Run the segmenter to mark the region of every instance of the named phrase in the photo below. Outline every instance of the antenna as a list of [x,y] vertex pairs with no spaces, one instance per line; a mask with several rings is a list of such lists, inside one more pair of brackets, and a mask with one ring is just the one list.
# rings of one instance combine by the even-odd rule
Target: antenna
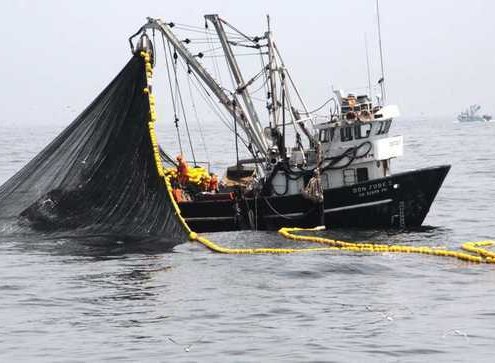
[[368,44],[367,35],[365,32],[365,42],[366,60],[367,66],[368,86],[368,93],[371,100],[373,100],[372,90],[371,77],[370,64],[369,53]]
[[378,25],[378,30],[379,48],[380,52],[381,72],[381,78],[379,81],[379,83],[381,87],[382,99],[382,103],[385,103],[386,98],[385,87],[384,65],[383,60],[383,52],[381,34],[380,14],[379,9],[379,0],[376,0],[376,6]]

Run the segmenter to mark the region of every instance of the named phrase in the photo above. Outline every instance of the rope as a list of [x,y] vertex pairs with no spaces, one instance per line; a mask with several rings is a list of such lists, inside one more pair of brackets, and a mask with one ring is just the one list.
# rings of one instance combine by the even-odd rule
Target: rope
[[185,125],[189,143],[194,164],[197,166],[197,164],[194,149],[192,140],[189,127],[187,120],[184,104],[183,100],[182,93],[179,86],[177,76],[177,70],[175,67],[176,76],[175,74],[177,86],[182,113],[184,120]]
[[[187,118],[183,101],[181,90],[179,85],[177,67],[177,56],[174,50],[173,61],[172,59],[175,81],[176,93],[176,97],[179,100],[182,112],[182,116],[183,116],[189,143],[194,164],[197,165],[195,156],[194,149],[187,120]],[[171,53],[170,43],[168,43],[169,51]],[[176,125],[178,125],[178,119],[176,119]]]
[[211,48],[210,49],[202,50],[201,53],[202,53],[204,57],[206,53],[211,52],[215,52],[215,51],[223,49],[223,47],[221,46],[213,48],[211,45],[213,43],[207,42],[206,42],[204,43],[211,46]]
[[281,213],[273,207],[266,197],[263,197],[263,199],[267,205],[272,211],[273,212],[279,217],[287,220],[291,220],[300,219],[298,218],[289,217]]
[[239,35],[243,37],[248,41],[253,42],[251,43],[257,44],[257,42],[253,39],[258,39],[258,41],[262,38],[256,37],[251,37],[245,34],[232,25],[226,21],[222,19],[220,19],[221,22],[232,30]]
[[[200,86],[193,82],[193,84],[196,89],[205,102],[211,109],[213,112],[220,120],[231,132],[235,132],[234,128],[229,124],[230,120],[223,112],[219,105],[212,100],[212,97],[198,78],[196,74],[193,72],[195,79]],[[241,136],[243,135],[238,134],[238,137],[247,149],[248,145],[246,140]]]
[[[178,23],[174,23],[174,27],[181,30],[186,31],[192,32],[199,33],[207,32],[212,35],[216,35],[216,32],[212,30],[205,29],[205,27],[189,25],[185,24]],[[227,34],[240,39],[243,39],[244,37],[236,33],[230,32],[226,32],[226,34]]]
[[152,32],[152,40],[153,58],[153,64],[156,64],[157,60],[157,55],[155,37],[155,30],[153,27]]
[[319,111],[325,107],[328,104],[333,101],[334,102],[336,102],[333,96],[326,101],[319,107],[315,109],[314,110],[301,112],[302,113],[307,115],[318,112]]
[[[210,48],[209,52],[210,51],[214,52],[215,50],[214,45],[211,34],[208,31],[207,27],[207,23],[205,23],[205,26],[204,31],[208,41]],[[221,84],[222,83],[223,83],[221,76],[220,69],[217,61],[216,58],[212,58],[212,61],[214,72],[216,72],[216,75]]]
[[487,248],[495,246],[495,241],[468,242],[461,245],[461,249],[466,252],[421,246],[412,246],[348,242],[314,236],[303,236],[295,232],[320,231],[324,229],[320,227],[310,229],[296,228],[282,228],[277,232],[286,239],[307,243],[317,243],[325,246],[323,247],[293,248],[230,248],[222,246],[192,231],[182,215],[179,207],[172,194],[172,188],[169,178],[165,175],[163,166],[161,162],[160,151],[157,140],[154,124],[156,120],[156,113],[154,96],[151,92],[151,84],[152,70],[150,53],[142,51],[141,55],[145,61],[145,69],[148,82],[148,86],[142,90],[149,97],[150,113],[150,120],[148,124],[150,138],[158,174],[162,179],[165,185],[176,216],[187,234],[190,240],[199,242],[212,251],[225,254],[239,254],[243,255],[264,254],[283,254],[334,251],[345,251],[363,253],[394,253],[419,254],[453,258],[471,263],[486,264],[495,264],[495,253]]
[[198,128],[200,132],[200,135],[204,148],[208,163],[209,161],[210,163],[210,159],[206,141],[204,135],[203,130],[198,114],[192,91],[190,77],[188,73],[187,80],[189,92],[189,93],[191,100],[192,106],[197,124],[198,124]]
[[[237,57],[244,56],[254,56],[260,54],[258,53],[235,53],[233,54]],[[219,55],[205,55],[204,58],[211,58],[213,59],[218,58],[222,58],[225,56],[221,54]]]
[[[178,122],[179,120],[177,116],[177,110],[176,103],[173,90],[171,74],[170,75],[170,70],[168,58],[169,54],[167,53],[167,49],[164,36],[161,32],[162,41],[164,52],[164,56],[166,61],[166,65],[168,77],[168,80],[172,102],[174,114],[174,122],[177,134],[179,146],[180,154],[183,154],[183,150],[182,145],[179,128]],[[168,50],[170,51],[170,46],[168,46]],[[171,60],[172,62],[172,57],[170,53]]]

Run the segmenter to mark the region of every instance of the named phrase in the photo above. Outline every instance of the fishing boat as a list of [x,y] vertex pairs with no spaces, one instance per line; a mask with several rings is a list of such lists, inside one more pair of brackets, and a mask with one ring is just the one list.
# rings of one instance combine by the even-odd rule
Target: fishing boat
[[[155,35],[159,34],[168,66],[170,81],[170,97],[181,94],[177,74],[182,68],[189,82],[197,82],[199,90],[216,101],[215,107],[221,106],[230,121],[229,127],[236,141],[236,159],[231,167],[226,169],[220,185],[212,190],[200,187],[210,173],[189,157],[189,180],[181,180],[177,175],[178,161],[162,150],[162,160],[170,174],[176,199],[183,217],[194,231],[273,230],[285,226],[309,227],[323,224],[329,227],[384,228],[400,228],[417,227],[422,224],[450,168],[449,164],[392,174],[392,160],[403,155],[403,136],[390,136],[390,130],[395,118],[399,116],[398,106],[385,104],[383,78],[378,82],[382,87],[383,93],[374,103],[370,94],[334,91],[334,96],[324,104],[329,105],[326,115],[308,109],[282,57],[271,30],[269,17],[267,31],[256,36],[248,35],[217,15],[206,15],[204,29],[185,26],[151,18],[129,39],[133,53],[145,51],[153,54],[157,53]],[[217,47],[222,53],[233,84],[230,88],[215,78],[205,64],[207,50],[193,50],[194,40],[176,35],[179,30],[202,32],[209,39],[215,38]],[[260,60],[261,68],[249,78],[245,78],[236,54],[239,48],[252,50]],[[265,116],[256,108],[252,95],[258,87],[266,87]],[[251,157],[242,159],[239,155],[239,147],[245,147]],[[175,126],[179,127],[177,111],[174,111]]]
[[492,117],[493,116],[486,114],[482,115],[478,114],[481,109],[480,105],[475,104],[470,106],[469,106],[466,110],[462,112],[457,116],[457,120],[460,122],[487,122],[491,121]]

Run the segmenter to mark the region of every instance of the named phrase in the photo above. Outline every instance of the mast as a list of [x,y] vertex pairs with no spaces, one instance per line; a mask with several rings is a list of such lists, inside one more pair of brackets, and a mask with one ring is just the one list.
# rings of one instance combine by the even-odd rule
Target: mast
[[[275,52],[281,64],[281,68],[285,77],[286,75],[289,81],[296,94],[298,99],[302,106],[304,110],[304,115],[309,116],[308,109],[297,88],[289,72],[286,67],[282,57],[276,43],[272,42]],[[296,121],[296,123],[301,129],[311,143],[315,143],[315,140],[313,136],[307,128],[304,123],[304,121],[301,121],[301,117],[294,107],[291,107],[290,109],[292,116]],[[285,91],[286,98],[289,93],[288,85],[287,82],[283,82],[283,86]],[[314,126],[312,120],[310,119],[312,126]]]
[[247,110],[249,117],[253,137],[256,138],[262,149],[266,151],[268,149],[263,133],[262,127],[251,99],[245,86],[245,82],[244,80],[238,64],[236,60],[222,24],[223,20],[222,21],[216,13],[211,15],[206,15],[205,19],[209,21],[214,25],[226,57],[228,63],[236,83],[237,89],[237,93],[240,94]]
[[280,150],[281,155],[284,160],[287,160],[286,138],[286,114],[285,105],[286,101],[285,86],[285,75],[282,70],[281,78],[282,84],[281,89],[282,87],[282,96],[281,94],[282,102],[282,149],[284,150]]
[[254,128],[245,113],[241,107],[236,107],[233,102],[222,88],[209,73],[196,59],[175,35],[171,30],[171,26],[158,19],[148,18],[148,23],[142,28],[151,28],[160,31],[164,36],[172,45],[179,55],[184,59],[191,69],[208,87],[215,95],[223,106],[234,116],[250,140],[254,145],[257,152],[263,156],[267,156],[267,147],[262,133],[259,128]]
[[379,11],[379,0],[376,0],[376,6],[378,26],[378,30],[379,48],[380,52],[381,72],[381,77],[380,82],[382,97],[382,104],[384,104],[386,99],[385,86],[384,64],[383,59],[383,52],[381,34],[380,14]]
[[270,90],[271,106],[269,110],[271,116],[271,120],[273,123],[273,127],[277,127],[277,110],[278,106],[277,93],[276,83],[275,79],[274,74],[276,70],[276,62],[274,54],[274,46],[270,24],[270,17],[268,14],[267,17],[268,30],[265,34],[268,44],[268,56],[269,60],[268,67],[268,73],[270,84]]

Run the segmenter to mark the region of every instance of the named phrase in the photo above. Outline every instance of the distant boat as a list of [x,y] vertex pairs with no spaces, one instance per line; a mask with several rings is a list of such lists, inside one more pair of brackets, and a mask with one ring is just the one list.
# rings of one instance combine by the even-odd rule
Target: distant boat
[[421,113],[417,119],[416,120],[416,121],[420,121],[422,122],[427,121],[427,118],[424,112],[421,112]]
[[487,114],[483,115],[478,115],[479,110],[480,112],[481,106],[474,104],[475,105],[471,105],[468,109],[463,112],[462,112],[457,116],[457,120],[460,122],[487,122],[491,120],[493,116]]

